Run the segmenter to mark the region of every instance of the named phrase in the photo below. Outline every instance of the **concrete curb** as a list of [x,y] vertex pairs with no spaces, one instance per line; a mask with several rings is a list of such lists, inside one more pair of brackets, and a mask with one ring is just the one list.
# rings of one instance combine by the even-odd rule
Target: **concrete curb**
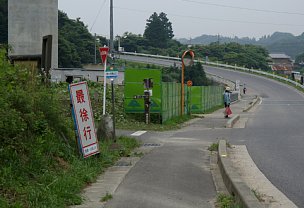
[[257,98],[253,100],[253,101],[247,108],[243,110],[243,112],[247,112],[251,109],[259,102],[260,102],[260,99],[262,98],[258,97]]
[[226,126],[226,128],[232,128],[235,123],[240,119],[240,115],[238,114],[235,115],[227,121]]
[[218,155],[218,163],[221,174],[224,182],[226,186],[231,195],[235,197],[237,203],[239,203],[242,207],[249,208],[260,208],[264,207],[262,205],[255,196],[254,194],[232,167],[232,164],[228,157],[226,146],[226,141],[224,140],[220,140],[219,142]]

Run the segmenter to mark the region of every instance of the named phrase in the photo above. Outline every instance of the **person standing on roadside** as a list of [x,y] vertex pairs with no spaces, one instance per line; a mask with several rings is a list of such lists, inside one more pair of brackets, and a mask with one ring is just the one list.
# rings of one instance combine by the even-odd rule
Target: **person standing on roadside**
[[226,87],[225,90],[224,94],[224,98],[225,114],[225,118],[229,118],[227,117],[232,113],[230,109],[230,105],[231,101],[230,94],[231,92],[229,87]]
[[243,90],[243,94],[246,94],[247,89],[244,84]]

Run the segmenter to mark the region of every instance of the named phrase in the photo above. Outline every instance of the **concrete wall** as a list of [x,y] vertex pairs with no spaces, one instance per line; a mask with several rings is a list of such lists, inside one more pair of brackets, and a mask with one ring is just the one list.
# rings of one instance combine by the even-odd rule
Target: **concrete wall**
[[[104,79],[104,75],[103,70],[99,69],[100,70],[90,69],[75,69],[71,68],[67,69],[62,68],[60,69],[52,69],[50,73],[51,73],[51,78],[52,82],[65,82],[68,76],[72,76],[75,81],[84,80],[90,80],[94,82],[99,82],[103,83]],[[124,72],[119,70],[118,77],[114,79],[114,83],[117,84],[123,84],[124,80]],[[110,79],[107,79],[107,83],[111,83]]]
[[49,35],[53,35],[52,46],[52,68],[58,68],[58,0],[8,0],[8,43],[12,46],[13,50],[9,55],[12,56],[33,56],[42,54],[42,42],[43,36]]

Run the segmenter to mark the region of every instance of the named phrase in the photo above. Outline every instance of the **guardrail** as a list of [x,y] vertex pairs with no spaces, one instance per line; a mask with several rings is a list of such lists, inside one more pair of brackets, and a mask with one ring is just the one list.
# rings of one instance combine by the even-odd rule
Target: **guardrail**
[[[195,62],[199,62],[203,64],[213,66],[226,68],[234,70],[238,70],[246,72],[258,74],[270,77],[274,79],[278,79],[292,84],[303,89],[304,89],[304,85],[302,85],[299,83],[289,79],[270,73],[261,70],[255,69],[251,69],[234,65],[223,64],[216,62],[203,61],[195,60]],[[158,55],[145,54],[141,53],[125,52],[120,52],[121,54],[146,57],[152,58],[156,58],[170,60],[181,61],[181,58],[177,57],[164,56]]]

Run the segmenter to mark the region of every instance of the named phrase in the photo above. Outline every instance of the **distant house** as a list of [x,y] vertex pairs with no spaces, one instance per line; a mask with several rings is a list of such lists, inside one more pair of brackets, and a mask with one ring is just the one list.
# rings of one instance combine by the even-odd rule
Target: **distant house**
[[291,59],[291,57],[285,54],[277,53],[272,53],[274,54],[269,54],[270,64],[271,69],[276,72],[280,74],[290,75],[292,73],[293,67],[293,62]]

